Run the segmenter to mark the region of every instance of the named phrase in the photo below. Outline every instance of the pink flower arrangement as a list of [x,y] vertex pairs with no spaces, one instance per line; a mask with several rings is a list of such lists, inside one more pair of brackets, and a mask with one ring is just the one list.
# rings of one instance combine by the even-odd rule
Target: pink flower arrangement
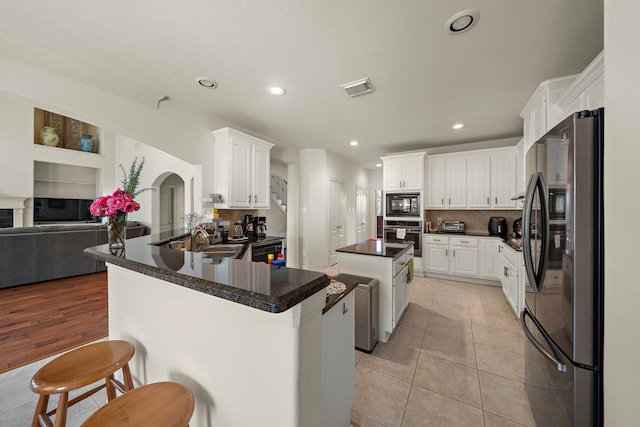
[[109,217],[113,217],[121,213],[129,213],[134,212],[140,209],[140,205],[133,200],[133,196],[124,192],[122,189],[116,189],[112,195],[101,196],[95,199],[95,200],[90,206],[91,215],[103,217],[105,216]]

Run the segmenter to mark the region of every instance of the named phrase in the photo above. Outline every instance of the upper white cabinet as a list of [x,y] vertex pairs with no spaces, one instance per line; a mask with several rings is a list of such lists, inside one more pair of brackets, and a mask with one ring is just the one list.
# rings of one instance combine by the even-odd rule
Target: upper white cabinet
[[273,144],[229,128],[223,128],[213,132],[215,140],[215,191],[223,196],[223,202],[216,205],[222,208],[242,208],[267,209],[271,206],[269,202],[270,190],[270,150]]
[[397,155],[382,157],[383,163],[383,183],[384,191],[422,191],[424,179],[424,164],[425,152]]
[[562,112],[562,118],[567,117],[575,112],[583,110],[592,110],[597,108],[604,107],[604,51],[602,51],[583,71],[580,75],[566,91],[562,97],[558,100],[558,105]]
[[514,147],[460,153],[453,155],[442,155],[430,156],[427,160],[427,208],[444,209],[517,209],[515,201],[511,200],[516,193],[517,179],[517,169],[516,155],[517,151]]
[[466,157],[458,155],[444,155],[442,156],[435,156],[427,158],[427,208],[466,208],[466,175],[467,171],[466,166]]
[[546,173],[547,185],[560,185],[565,186],[567,183],[567,167],[566,167],[568,160],[568,144],[560,140],[556,141],[548,141],[546,148],[547,150],[547,169]]
[[552,127],[563,119],[562,109],[556,104],[570,85],[577,79],[579,75],[574,75],[552,79],[540,83],[521,112],[520,115],[524,121],[523,126],[524,147],[526,152],[530,146],[548,131]]

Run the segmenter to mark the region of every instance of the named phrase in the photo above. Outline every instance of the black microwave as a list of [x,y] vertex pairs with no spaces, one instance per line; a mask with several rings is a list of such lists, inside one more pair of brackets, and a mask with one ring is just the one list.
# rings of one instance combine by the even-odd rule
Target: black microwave
[[386,193],[386,217],[420,217],[420,193]]

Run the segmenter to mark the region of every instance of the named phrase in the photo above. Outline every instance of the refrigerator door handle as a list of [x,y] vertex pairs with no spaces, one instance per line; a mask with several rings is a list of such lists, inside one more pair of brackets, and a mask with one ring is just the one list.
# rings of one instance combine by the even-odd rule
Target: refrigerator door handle
[[[536,172],[531,178],[525,197],[525,205],[523,211],[523,242],[522,247],[526,273],[530,284],[535,291],[539,293],[542,288],[547,268],[547,257],[549,245],[549,216],[547,200],[546,186],[541,172]],[[532,215],[535,195],[539,190],[540,194],[539,200],[542,224],[536,227],[535,232],[536,236],[542,234],[539,263],[537,266],[537,272],[534,270],[533,257],[531,249]]]
[[524,332],[528,339],[537,350],[544,356],[556,365],[559,372],[567,372],[567,366],[561,362],[559,357],[555,354],[554,347],[553,343],[548,342],[544,334],[542,334],[554,353],[553,355],[546,351],[543,347],[535,338],[531,332],[526,324],[525,316],[529,316],[537,327],[535,320],[531,315],[528,309],[525,308],[520,317],[521,324]]

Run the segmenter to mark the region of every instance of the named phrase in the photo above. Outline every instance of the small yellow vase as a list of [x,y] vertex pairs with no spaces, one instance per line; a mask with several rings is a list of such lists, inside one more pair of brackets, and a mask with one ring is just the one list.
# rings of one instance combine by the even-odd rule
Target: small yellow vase
[[60,139],[56,129],[52,127],[45,126],[41,129],[40,134],[40,141],[42,145],[50,146],[54,147],[58,145]]

